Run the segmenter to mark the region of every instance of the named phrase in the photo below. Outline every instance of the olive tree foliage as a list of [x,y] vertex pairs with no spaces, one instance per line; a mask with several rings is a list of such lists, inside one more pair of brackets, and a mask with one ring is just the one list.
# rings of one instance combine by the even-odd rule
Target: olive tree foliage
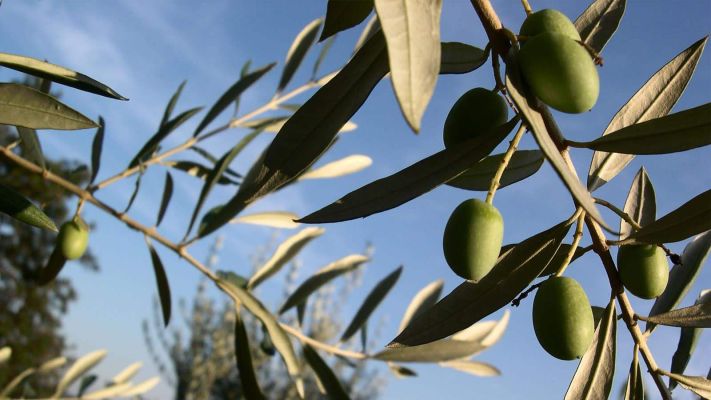
[[[413,377],[417,372],[400,364],[408,362],[430,363],[480,376],[494,376],[500,373],[495,367],[470,358],[498,342],[507,326],[508,313],[500,320],[469,324],[424,345],[370,352],[367,346],[355,351],[350,343],[357,338],[368,344],[369,321],[399,279],[403,266],[396,268],[372,287],[343,331],[334,319],[323,320],[314,308],[321,303],[319,289],[347,275],[357,273],[372,258],[367,254],[348,254],[322,267],[288,293],[279,309],[271,309],[260,298],[256,289],[290,263],[307,244],[325,232],[321,227],[302,227],[295,214],[282,210],[252,214],[241,212],[249,205],[282,188],[302,180],[332,178],[360,171],[372,162],[367,156],[356,154],[313,168],[343,132],[357,128],[350,118],[390,68],[384,39],[376,20],[366,26],[356,46],[356,54],[343,67],[330,73],[321,73],[319,68],[333,39],[324,42],[314,62],[311,79],[291,90],[289,84],[321,31],[322,38],[342,29],[332,13],[348,17],[351,11],[341,14],[337,9],[355,4],[368,5],[360,21],[373,11],[369,2],[334,2],[328,5],[326,21],[318,19],[306,25],[297,35],[285,59],[275,96],[266,103],[244,113],[240,108],[240,96],[252,88],[267,74],[276,71],[275,63],[255,68],[247,61],[238,79],[205,110],[199,106],[177,111],[185,81],[170,98],[157,127],[123,169],[105,177],[100,169],[105,135],[112,134],[102,117],[94,121],[50,94],[18,83],[0,83],[0,124],[16,126],[21,133],[18,140],[0,146],[0,157],[8,164],[77,197],[76,211],[71,219],[74,234],[54,236],[64,219],[52,218],[32,194],[7,186],[0,186],[0,212],[47,234],[47,241],[55,240],[54,249],[36,275],[39,285],[52,285],[68,262],[83,251],[88,233],[83,223],[76,225],[85,207],[96,207],[146,239],[146,266],[154,271],[163,325],[168,326],[173,313],[170,281],[159,250],[174,252],[231,300],[231,305],[216,316],[215,325],[230,324],[234,345],[229,366],[223,370],[238,375],[241,393],[247,398],[265,398],[272,383],[280,387],[281,393],[300,397],[317,392],[331,398],[358,398],[372,393],[346,378],[361,375],[341,372],[347,363],[361,369],[364,362],[384,362],[396,376]],[[226,266],[202,263],[191,254],[192,246],[230,223],[257,224],[298,230],[277,246],[250,277],[240,276]],[[74,182],[59,171],[48,168],[36,130],[95,130],[89,162],[91,174],[86,182]],[[107,85],[66,67],[19,55],[0,53],[0,66],[29,74],[52,82],[116,100],[128,100]],[[182,238],[168,238],[159,227],[173,198],[174,177],[197,181],[202,187]],[[165,172],[164,191],[155,201],[156,220],[138,221],[130,210],[141,188],[142,176],[159,171]],[[466,73],[482,63],[485,52],[465,44],[445,45],[443,71]],[[407,331],[415,316],[421,316],[438,300],[444,282],[438,279],[419,291],[407,308],[397,331]],[[256,136],[278,134],[248,171],[235,171],[231,165]],[[115,205],[96,197],[99,191],[129,178],[136,184],[128,204]],[[268,363],[280,363],[278,383],[260,372],[261,357],[251,342],[257,340],[270,344],[277,356]],[[203,146],[208,140],[231,130],[241,133],[226,153],[214,155]],[[215,208],[204,210],[216,184],[234,188],[234,195]],[[175,147],[163,149],[166,137],[183,135],[184,141]],[[207,379],[214,384],[198,388],[203,395],[219,389],[219,380]],[[216,122],[228,109],[235,115],[222,125]],[[195,328],[209,330],[215,327],[204,321],[197,321]],[[58,397],[66,395],[67,386],[59,385],[54,394]],[[301,95],[313,92],[305,104],[295,105]],[[186,121],[196,121],[195,129],[187,129]],[[200,382],[179,378],[176,383]],[[328,342],[331,338],[339,337],[335,345]],[[108,387],[119,392],[115,382]],[[177,389],[182,394],[190,387]]]

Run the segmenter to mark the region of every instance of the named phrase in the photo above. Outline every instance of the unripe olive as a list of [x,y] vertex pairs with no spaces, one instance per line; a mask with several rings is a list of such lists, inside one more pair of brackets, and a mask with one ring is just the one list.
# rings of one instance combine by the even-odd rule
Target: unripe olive
[[659,247],[655,245],[624,245],[619,248],[617,256],[618,267],[623,284],[631,293],[638,297],[645,299],[650,299],[658,297],[665,289],[668,281],[669,269],[666,259],[665,252]]
[[443,246],[445,258],[449,266],[456,274],[465,279],[477,281],[486,275],[493,267],[499,255],[503,238],[503,218],[497,209],[492,205],[477,199],[471,199],[463,202],[454,209],[446,225],[443,238]]
[[506,103],[500,95],[484,88],[474,88],[463,94],[455,103],[449,112],[444,125],[444,146],[448,148],[461,142],[478,136],[505,123],[508,117],[508,108]]
[[563,34],[574,40],[581,40],[579,33],[573,24],[567,16],[559,11],[552,9],[543,9],[528,16],[523,23],[519,31],[520,35],[526,36],[531,38],[539,34],[547,32]]
[[533,324],[536,337],[543,348],[550,354],[558,359],[569,360],[581,357],[585,352],[592,341],[595,329],[593,315],[589,301],[583,289],[574,279],[567,277],[555,277],[545,281],[538,289],[533,304]]
[[588,110],[593,107],[597,100],[599,92],[599,79],[595,65],[586,49],[578,43],[564,35],[555,33],[542,33],[530,39],[521,49],[519,55],[521,70],[533,93],[542,101],[548,105],[560,111],[568,113],[580,113]]
[[57,240],[58,240],[58,245],[64,257],[68,259],[78,259],[85,253],[88,243],[88,239],[89,233],[88,228],[82,220],[77,218],[76,219],[65,223],[61,226]]

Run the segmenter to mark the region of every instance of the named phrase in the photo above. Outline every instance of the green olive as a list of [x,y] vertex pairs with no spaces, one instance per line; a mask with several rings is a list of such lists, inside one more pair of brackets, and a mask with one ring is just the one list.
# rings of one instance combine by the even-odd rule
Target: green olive
[[65,258],[70,259],[78,259],[84,254],[88,245],[88,239],[89,233],[87,225],[80,219],[76,217],[76,219],[65,223],[61,226],[58,237],[58,245]]
[[521,27],[519,33],[524,36],[531,38],[539,34],[547,32],[563,34],[574,40],[581,40],[579,33],[573,24],[567,16],[559,11],[552,9],[543,9],[532,14],[527,17]]
[[596,68],[587,50],[577,42],[564,35],[556,33],[542,33],[530,39],[521,49],[519,55],[521,70],[526,81],[535,95],[546,104],[560,111],[568,113],[579,113],[590,110],[596,102],[599,94],[599,80]]
[[443,246],[445,258],[449,266],[456,274],[465,279],[477,281],[486,275],[493,267],[499,255],[503,238],[503,218],[497,209],[492,205],[477,199],[471,199],[463,202],[453,211],[446,225],[443,238]]
[[474,88],[463,94],[454,104],[449,112],[444,125],[444,132],[443,136],[445,145],[448,148],[464,141],[478,136],[505,123],[508,117],[508,108],[506,103],[500,95],[484,88]]
[[623,284],[631,293],[640,298],[647,299],[655,298],[662,294],[666,287],[669,274],[669,268],[666,259],[665,252],[659,247],[655,245],[624,245],[619,248],[617,256],[618,267]]
[[569,360],[581,357],[585,352],[592,341],[595,329],[593,315],[589,301],[583,289],[576,280],[568,277],[555,277],[545,281],[538,289],[533,304],[533,324],[536,337],[543,348],[550,354],[558,359]]

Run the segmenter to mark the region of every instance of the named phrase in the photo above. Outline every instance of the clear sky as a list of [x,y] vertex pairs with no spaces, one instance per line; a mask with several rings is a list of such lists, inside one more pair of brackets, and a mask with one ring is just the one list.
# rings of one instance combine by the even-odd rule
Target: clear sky
[[[305,24],[325,14],[325,1],[240,1],[214,0],[207,2],[159,0],[85,1],[5,0],[0,9],[0,51],[41,58],[83,72],[111,86],[131,101],[120,102],[62,87],[63,101],[91,117],[104,116],[107,126],[100,180],[121,170],[157,127],[168,98],[184,79],[189,80],[177,109],[211,105],[237,78],[244,62],[251,59],[254,68],[277,60],[279,66],[243,96],[241,110],[250,110],[272,98],[285,56],[293,38]],[[385,344],[392,338],[409,300],[420,288],[441,276],[447,293],[461,281],[445,266],[440,239],[449,214],[462,200],[485,195],[443,186],[396,209],[364,219],[325,226],[327,232],[299,256],[304,265],[303,277],[329,261],[363,249],[368,241],[376,248],[373,262],[366,267],[364,288],[353,296],[342,319],[348,321],[370,287],[400,264],[406,266],[402,278],[374,318],[385,321],[379,343]],[[84,217],[98,226],[91,236],[91,248],[99,257],[101,273],[89,273],[70,263],[63,272],[75,282],[80,298],[65,320],[65,331],[77,354],[106,347],[110,354],[100,372],[108,377],[132,361],[141,360],[147,365],[141,375],[144,379],[156,373],[147,355],[140,328],[141,320],[150,317],[155,284],[149,257],[142,237],[90,206]],[[407,127],[396,105],[389,80],[380,83],[354,119],[359,129],[343,137],[323,162],[358,153],[369,155],[375,163],[367,170],[338,180],[305,182],[262,200],[253,210],[285,210],[304,215],[373,180],[389,175],[442,148],[441,129],[449,107],[462,93],[475,86],[493,87],[489,64],[472,74],[441,77],[423,120],[421,133],[415,136]],[[617,34],[604,50],[605,66],[600,69],[601,98],[591,112],[578,115],[555,114],[566,136],[579,141],[598,137],[616,111],[663,64],[711,30],[711,3],[704,1],[631,1]],[[409,380],[390,378],[383,397],[390,399],[472,398],[543,399],[562,397],[578,363],[555,360],[540,348],[531,329],[531,298],[513,312],[507,333],[498,345],[477,357],[502,369],[502,377],[479,378],[439,367],[414,365],[420,376]],[[637,157],[628,168],[595,194],[622,207],[634,173],[644,164],[656,188],[658,217],[711,187],[711,148],[707,147],[679,155]],[[505,218],[505,243],[517,242],[566,218],[573,210],[567,191],[547,164],[534,177],[498,192],[495,203]],[[268,228],[230,225],[223,230],[226,245],[220,256],[220,268],[247,274],[251,249],[266,242],[274,232]],[[441,38],[485,47],[486,38],[467,0],[444,1]],[[160,231],[177,241],[181,238],[199,193],[200,182],[175,172],[176,192]],[[43,147],[48,156],[79,159],[89,163],[92,132],[40,132]],[[573,264],[568,273],[581,281],[593,304],[602,306],[609,290],[603,269],[591,253]],[[149,172],[130,215],[152,225],[160,202],[164,170],[156,167]],[[175,298],[190,298],[201,275],[170,252],[160,248]],[[704,54],[695,75],[675,111],[707,103],[711,92],[711,60]],[[678,329],[659,328],[649,342],[660,365],[668,369],[678,338]],[[332,71],[348,58],[360,28],[339,36],[322,69]],[[624,382],[633,348],[624,325],[618,326],[618,362],[614,391]],[[705,376],[711,356],[711,337],[705,331],[686,373]],[[517,31],[525,15],[518,0],[493,2],[505,25]],[[130,180],[100,192],[98,197],[119,209],[124,207],[134,183]],[[574,19],[588,3],[532,0],[534,9],[556,7]],[[249,146],[233,168],[244,172],[270,138],[266,136]],[[706,268],[682,305],[689,305],[711,281],[711,272]],[[205,145],[220,155],[240,134],[230,132]],[[579,174],[587,173],[590,151],[572,151]],[[308,78],[317,51],[312,51],[290,87]],[[204,209],[227,200],[233,189],[217,188]],[[260,294],[274,308],[277,284],[265,285]],[[189,135],[198,118],[165,143],[175,145]],[[192,249],[198,258],[204,258],[210,239]],[[652,303],[632,299],[635,309],[644,314]],[[0,81],[18,77],[10,71],[0,70]],[[612,226],[618,223],[613,214],[602,211]],[[525,138],[521,148],[534,148],[532,138]],[[670,245],[675,252],[682,252],[685,242]],[[155,393],[167,397],[166,386]],[[279,232],[282,239],[291,232]]]

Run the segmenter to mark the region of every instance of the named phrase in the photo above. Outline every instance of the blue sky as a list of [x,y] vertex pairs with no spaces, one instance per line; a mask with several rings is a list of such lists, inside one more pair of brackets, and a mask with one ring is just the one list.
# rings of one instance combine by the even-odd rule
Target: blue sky
[[[277,61],[279,66],[243,96],[241,110],[250,110],[272,98],[287,49],[302,27],[325,13],[325,1],[168,1],[68,1],[6,0],[0,8],[0,51],[41,58],[83,72],[111,86],[131,101],[119,102],[61,87],[64,101],[91,117],[102,115],[108,126],[99,180],[120,171],[155,130],[169,97],[182,80],[189,80],[177,110],[210,105],[235,81],[244,62],[251,59],[253,68]],[[408,301],[420,288],[441,276],[447,293],[460,282],[447,268],[441,249],[441,235],[450,212],[463,200],[484,195],[443,186],[399,208],[364,219],[325,226],[327,233],[302,252],[302,278],[329,261],[363,249],[368,241],[376,247],[374,260],[366,268],[363,290],[353,295],[342,319],[348,321],[370,287],[400,264],[406,266],[400,281],[375,317],[385,322],[380,340],[383,345],[394,335]],[[97,225],[90,242],[101,263],[101,274],[89,273],[70,263],[63,272],[75,282],[80,297],[65,321],[65,331],[79,354],[106,347],[110,356],[99,371],[109,376],[134,360],[146,362],[142,377],[155,375],[140,332],[140,321],[149,317],[156,284],[143,238],[90,206],[84,217]],[[354,118],[359,130],[343,136],[324,162],[352,154],[367,154],[375,161],[369,169],[341,179],[303,182],[257,203],[253,210],[287,210],[303,216],[374,180],[389,175],[442,148],[441,129],[449,108],[462,93],[475,86],[493,87],[489,64],[472,74],[441,77],[423,120],[421,134],[412,135],[401,116],[388,81],[381,82]],[[577,115],[555,114],[566,136],[578,141],[598,137],[619,107],[665,62],[710,31],[711,3],[699,1],[675,3],[657,0],[630,2],[620,28],[603,52],[605,66],[600,69],[601,98],[591,112]],[[420,399],[439,398],[556,398],[563,393],[578,363],[554,360],[539,347],[531,327],[530,300],[514,311],[504,340],[477,358],[496,365],[504,375],[496,378],[479,378],[437,367],[415,365],[420,377],[406,380],[390,379],[383,397]],[[638,157],[620,176],[595,193],[621,207],[635,172],[644,164],[655,186],[659,217],[711,186],[711,147],[676,155]],[[567,217],[573,210],[566,190],[547,164],[534,177],[498,192],[495,203],[505,218],[505,242],[517,242]],[[220,256],[220,268],[248,274],[250,253],[274,234],[272,229],[232,225],[224,229],[225,247]],[[442,40],[467,42],[483,48],[487,40],[467,0],[445,1],[442,22]],[[181,238],[199,193],[200,182],[175,172],[177,192],[160,230],[175,241]],[[74,158],[88,162],[93,131],[39,133],[45,152],[52,157]],[[568,273],[582,283],[593,304],[602,305],[608,292],[604,271],[592,254],[573,263]],[[164,172],[160,167],[149,172],[130,215],[151,225],[159,204]],[[200,275],[170,252],[160,248],[175,298],[192,296]],[[706,103],[711,92],[711,62],[706,54],[675,111]],[[660,328],[649,341],[660,365],[668,369],[679,330]],[[360,29],[339,36],[321,71],[333,71],[349,56]],[[616,388],[622,384],[631,358],[631,342],[624,326],[619,326]],[[518,0],[493,2],[505,25],[516,31],[525,16]],[[707,374],[711,339],[706,331],[686,372],[695,375]],[[119,209],[125,206],[133,184],[130,180],[100,192],[98,197]],[[573,19],[585,8],[585,2],[531,1],[535,9],[557,7]],[[241,172],[247,168],[270,138],[266,136],[250,145],[233,167]],[[241,136],[230,131],[205,145],[219,155]],[[683,304],[688,305],[711,281],[711,274],[707,267]],[[308,78],[317,51],[313,51],[289,87],[293,88]],[[585,175],[590,161],[590,151],[572,151],[578,172]],[[277,283],[265,285],[261,293],[269,305],[276,306]],[[207,207],[224,202],[233,193],[221,187],[209,198]],[[166,142],[168,146],[178,144],[189,135],[198,118]],[[210,241],[193,247],[197,258],[204,258]],[[632,299],[636,309],[644,314],[652,303]],[[0,69],[1,81],[18,75]],[[520,148],[534,148],[534,142],[527,136]],[[612,214],[602,211],[613,227],[618,223]],[[684,242],[670,245],[681,253]],[[291,232],[278,232],[281,239]],[[157,394],[168,394],[163,386]]]

